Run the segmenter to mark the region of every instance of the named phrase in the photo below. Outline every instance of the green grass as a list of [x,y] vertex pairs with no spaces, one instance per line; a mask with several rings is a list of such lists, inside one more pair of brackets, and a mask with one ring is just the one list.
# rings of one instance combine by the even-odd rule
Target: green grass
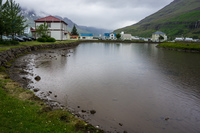
[[[13,132],[18,133],[16,132],[23,133],[27,132],[30,133],[44,133],[48,132],[63,133],[81,133],[90,131],[91,132],[96,132],[97,129],[96,129],[92,126],[76,118],[72,115],[69,112],[60,110],[50,111],[45,111],[43,109],[48,106],[44,104],[34,96],[33,92],[28,91],[21,88],[20,88],[18,84],[11,80],[6,75],[1,72],[0,75],[0,132],[3,133]],[[104,132],[99,130],[98,132]]]
[[49,42],[42,42],[34,41],[22,42],[21,41],[19,45],[15,45],[11,46],[13,45],[6,46],[2,44],[0,44],[0,52],[2,52],[8,50],[12,48],[16,48],[24,46],[29,46],[42,45],[55,44],[66,43],[70,43],[78,41],[79,40],[65,40],[67,41],[63,41]]
[[196,43],[182,42],[165,42],[167,43],[162,43],[158,45],[157,46],[157,47],[172,48],[178,49],[189,50],[195,50],[200,51],[200,43]]

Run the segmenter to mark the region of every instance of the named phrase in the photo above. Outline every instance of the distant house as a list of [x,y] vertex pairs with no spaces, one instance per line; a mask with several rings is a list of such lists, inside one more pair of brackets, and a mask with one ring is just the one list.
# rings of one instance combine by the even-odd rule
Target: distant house
[[176,40],[174,41],[184,41],[184,38],[178,37],[174,39]]
[[132,39],[132,35],[130,34],[121,34],[121,39],[124,40],[131,40]]
[[[39,27],[40,25],[45,23],[46,22],[48,26],[49,30],[49,36],[50,36],[56,39],[57,40],[67,40],[67,33],[68,35],[67,26],[68,24],[65,22],[64,21],[52,16],[49,16],[35,20],[35,25],[36,29],[38,25]],[[37,38],[39,37],[36,33],[35,36]],[[35,31],[33,30],[32,30],[33,32]]]
[[116,33],[104,33],[104,35],[103,39],[106,40],[116,40]]
[[134,40],[140,40],[140,38],[136,36],[132,36],[131,39]]
[[94,37],[92,33],[81,33],[80,35],[80,39],[83,40],[93,40],[93,36]]
[[[162,42],[167,40],[167,35],[164,33],[160,31],[158,31],[152,34],[152,41],[155,42]],[[163,39],[161,41],[160,38],[162,35]]]
[[193,38],[185,38],[185,41],[190,42],[194,41]]
[[24,30],[24,34],[28,34],[27,35],[31,34],[31,28],[30,27],[26,27]]
[[32,37],[36,38],[36,31],[35,27],[31,27],[30,29],[31,31]]
[[72,35],[71,34],[70,39],[74,40],[78,40],[79,38],[79,36],[77,35]]

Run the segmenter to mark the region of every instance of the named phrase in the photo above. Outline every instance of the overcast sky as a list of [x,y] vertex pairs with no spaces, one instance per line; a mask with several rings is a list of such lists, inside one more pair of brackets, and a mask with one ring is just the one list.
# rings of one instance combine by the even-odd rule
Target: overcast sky
[[33,9],[37,11],[42,11],[47,13],[51,15],[57,15],[68,18],[77,24],[80,25],[96,27],[98,28],[113,29],[121,28],[138,22],[142,19],[153,13],[154,13],[172,2],[174,0],[14,0],[18,3],[23,7],[27,7],[27,9]]

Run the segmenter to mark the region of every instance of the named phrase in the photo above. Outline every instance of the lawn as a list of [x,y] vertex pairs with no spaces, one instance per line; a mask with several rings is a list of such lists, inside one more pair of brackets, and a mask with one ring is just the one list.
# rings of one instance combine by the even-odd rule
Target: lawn
[[166,43],[161,43],[158,45],[157,46],[157,47],[170,48],[176,49],[189,50],[193,50],[200,51],[200,43],[188,42],[164,42]]
[[30,46],[41,45],[56,44],[66,43],[70,43],[78,41],[79,40],[67,40],[65,41],[48,42],[42,42],[34,41],[20,42],[19,45],[12,45],[6,46],[2,44],[0,44],[0,52],[2,52],[8,50],[12,48],[16,48],[26,46]]

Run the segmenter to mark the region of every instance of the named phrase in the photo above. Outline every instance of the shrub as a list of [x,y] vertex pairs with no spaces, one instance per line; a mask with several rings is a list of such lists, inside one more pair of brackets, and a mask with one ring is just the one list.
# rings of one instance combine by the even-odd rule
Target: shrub
[[18,41],[12,40],[0,40],[0,44],[3,45],[18,45],[20,43]]
[[45,38],[41,37],[36,40],[39,42],[46,42],[48,40]]
[[56,41],[55,38],[49,37],[51,38],[49,38],[45,41],[50,42],[55,42]]
[[51,37],[47,35],[46,35],[42,35],[42,38],[46,38],[47,39]]
[[17,41],[13,40],[9,42],[13,45],[18,45],[20,43]]

